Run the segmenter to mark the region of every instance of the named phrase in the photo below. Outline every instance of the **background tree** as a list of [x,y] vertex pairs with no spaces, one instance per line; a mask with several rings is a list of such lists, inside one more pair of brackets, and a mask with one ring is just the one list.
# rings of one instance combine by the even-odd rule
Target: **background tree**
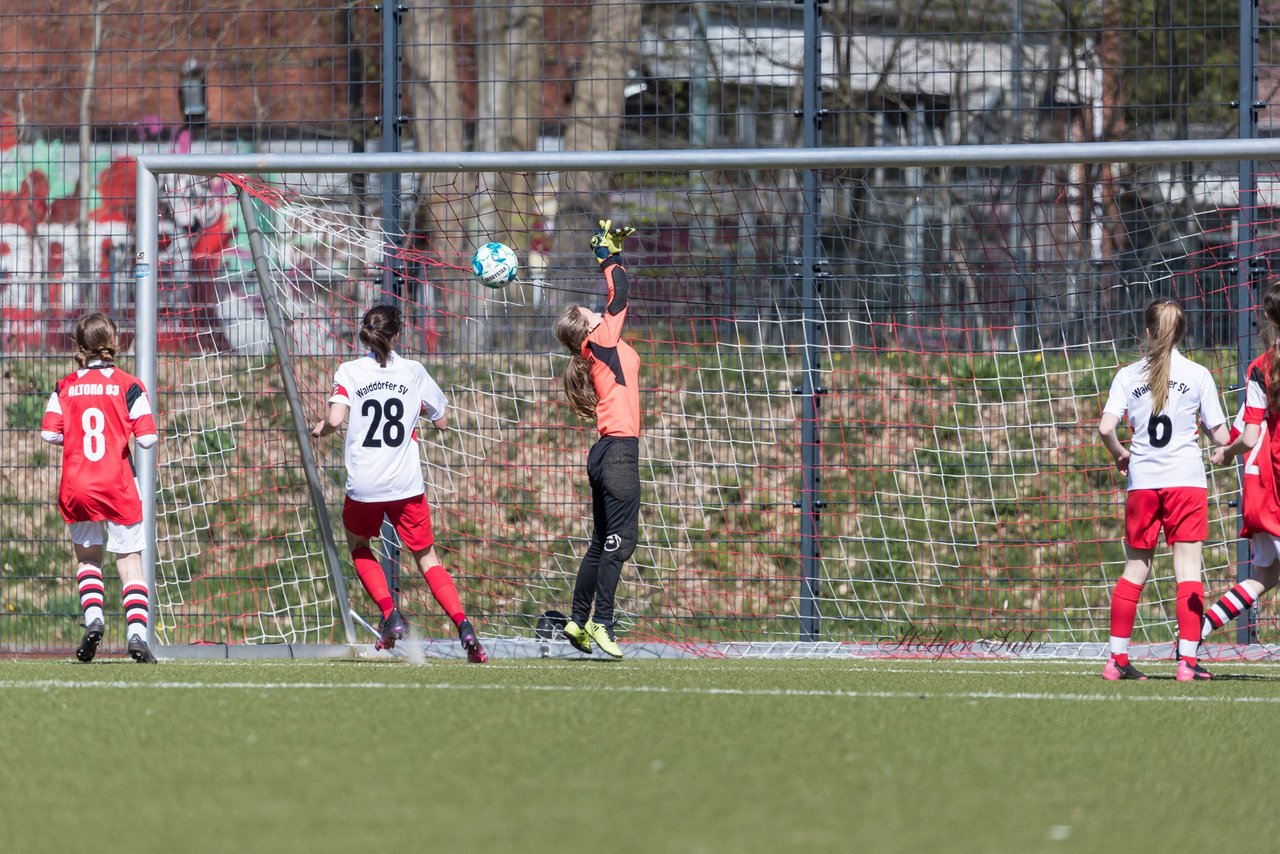
[[[597,2],[591,4],[585,34],[586,49],[576,68],[573,93],[562,137],[562,149],[578,151],[610,151],[616,149],[625,109],[624,89],[628,71],[634,66],[643,4],[632,2],[621,3]],[[551,192],[557,204],[557,234],[569,235],[569,239],[580,238],[594,229],[598,216],[608,215],[598,194],[607,189],[595,173],[576,173],[570,176],[559,174],[553,176]],[[561,253],[572,254],[572,247],[557,246]]]

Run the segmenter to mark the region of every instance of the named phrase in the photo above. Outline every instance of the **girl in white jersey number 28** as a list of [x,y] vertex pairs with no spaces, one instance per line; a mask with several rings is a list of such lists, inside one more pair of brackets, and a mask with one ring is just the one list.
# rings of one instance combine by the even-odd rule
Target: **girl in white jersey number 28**
[[421,413],[438,429],[446,428],[446,397],[421,363],[402,357],[393,350],[402,326],[399,310],[382,304],[367,310],[361,321],[358,340],[371,351],[365,356],[338,366],[325,420],[316,424],[311,434],[317,438],[330,434],[348,422],[344,451],[347,482],[342,518],[357,576],[382,613],[379,648],[392,648],[408,629],[392,598],[382,568],[370,548],[370,539],[379,535],[384,517],[388,518],[411,553],[438,603],[453,621],[470,663],[486,663],[486,654],[464,612],[453,581],[438,558],[425,491],[416,428]]
[[[1208,534],[1207,482],[1198,436],[1201,423],[1217,445],[1225,446],[1230,438],[1214,381],[1208,370],[1183,357],[1177,349],[1187,330],[1184,310],[1174,300],[1158,299],[1148,305],[1143,316],[1146,357],[1121,369],[1113,381],[1099,426],[1100,438],[1128,480],[1125,516],[1125,567],[1113,590],[1110,615],[1110,657],[1103,670],[1104,680],[1147,678],[1129,662],[1129,646],[1141,592],[1149,574],[1154,550],[1162,529],[1171,548],[1177,596],[1178,654],[1177,681],[1211,680],[1211,674],[1197,663],[1203,613],[1202,544]],[[1116,427],[1125,416],[1133,434],[1128,449],[1117,438]]]

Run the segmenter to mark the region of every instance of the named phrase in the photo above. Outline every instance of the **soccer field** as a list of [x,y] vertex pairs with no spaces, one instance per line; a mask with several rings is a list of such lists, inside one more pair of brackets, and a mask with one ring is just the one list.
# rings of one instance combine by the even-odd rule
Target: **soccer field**
[[360,850],[710,852],[773,851],[1067,851],[1272,850],[1280,824],[1266,804],[1275,778],[1277,752],[1267,727],[1280,706],[1280,667],[1259,663],[1220,665],[1214,683],[1176,684],[1171,664],[1152,665],[1147,683],[1103,683],[1097,663],[785,661],[502,661],[480,668],[456,662],[224,663],[169,662],[149,668],[107,658],[91,665],[25,660],[0,662],[4,851],[356,851]]

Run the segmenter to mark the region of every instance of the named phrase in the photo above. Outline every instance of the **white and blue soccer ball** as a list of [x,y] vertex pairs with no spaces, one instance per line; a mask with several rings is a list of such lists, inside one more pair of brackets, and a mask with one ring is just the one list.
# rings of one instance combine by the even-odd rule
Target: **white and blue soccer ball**
[[512,248],[504,244],[496,242],[489,242],[478,248],[472,256],[472,269],[475,276],[485,285],[491,288],[501,288],[516,278],[519,267],[518,257]]

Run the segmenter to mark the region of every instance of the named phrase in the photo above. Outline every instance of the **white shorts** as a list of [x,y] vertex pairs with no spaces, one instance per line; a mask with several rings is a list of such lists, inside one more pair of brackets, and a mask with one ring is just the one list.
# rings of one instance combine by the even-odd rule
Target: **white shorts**
[[106,550],[114,554],[128,554],[145,551],[145,541],[142,521],[128,526],[110,521],[80,521],[68,523],[68,529],[74,545],[85,547],[99,546],[104,543],[103,530],[105,526],[106,532]]
[[1267,533],[1254,533],[1250,539],[1253,554],[1252,561],[1254,566],[1261,568],[1269,566],[1280,557],[1280,538]]

